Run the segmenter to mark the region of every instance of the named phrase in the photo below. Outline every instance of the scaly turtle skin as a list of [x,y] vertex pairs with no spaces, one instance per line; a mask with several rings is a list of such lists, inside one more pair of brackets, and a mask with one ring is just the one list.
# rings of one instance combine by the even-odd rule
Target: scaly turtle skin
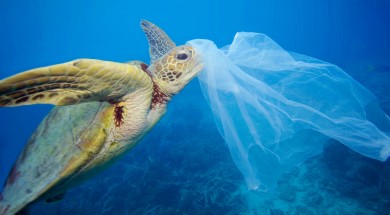
[[110,165],[115,159],[136,145],[139,141],[156,123],[166,113],[166,105],[172,96],[180,91],[202,68],[198,55],[191,46],[181,46],[177,47],[163,31],[151,23],[143,20],[141,26],[147,37],[150,48],[151,62],[150,66],[138,61],[126,63],[120,63],[88,59],[81,59],[62,64],[30,70],[13,76],[0,81],[0,106],[14,106],[45,103],[57,105],[42,122],[30,139],[10,172],[0,197],[0,215],[14,214],[25,208],[34,201],[43,200],[52,201],[58,199],[67,189],[84,180]]

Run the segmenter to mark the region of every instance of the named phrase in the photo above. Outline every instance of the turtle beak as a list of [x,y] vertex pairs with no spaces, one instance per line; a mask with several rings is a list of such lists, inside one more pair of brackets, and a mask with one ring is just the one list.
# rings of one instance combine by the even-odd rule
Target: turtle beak
[[202,57],[199,53],[195,53],[195,61],[193,71],[195,73],[194,76],[198,75],[203,69],[204,68],[204,64],[202,58]]
[[202,56],[197,53],[195,53],[195,56],[193,56],[192,70],[191,68],[187,73],[187,80],[185,80],[187,84],[190,81],[201,72],[204,67],[204,65],[201,57]]
[[193,72],[194,70],[195,74],[194,76],[198,75],[203,69],[204,67],[204,65],[202,61],[198,60],[197,64],[196,62],[194,69],[193,67]]

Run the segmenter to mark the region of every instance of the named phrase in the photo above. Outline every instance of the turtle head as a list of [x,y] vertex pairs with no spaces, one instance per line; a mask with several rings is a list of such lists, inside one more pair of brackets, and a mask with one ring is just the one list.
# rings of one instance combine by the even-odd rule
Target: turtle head
[[147,37],[149,44],[149,49],[151,60],[151,64],[148,68],[149,73],[152,75],[153,80],[164,94],[169,96],[177,93],[200,72],[203,66],[202,66],[199,54],[197,54],[193,47],[188,45],[176,47],[175,43],[170,39],[164,31],[155,25],[145,20],[141,20],[141,26]]
[[195,51],[191,46],[185,45],[187,46],[180,46],[173,49],[159,59],[152,63],[149,69],[153,76],[153,80],[157,83],[160,88],[166,95],[170,95],[178,93],[186,84],[190,81],[200,72],[202,68],[202,64],[200,62],[199,57]]

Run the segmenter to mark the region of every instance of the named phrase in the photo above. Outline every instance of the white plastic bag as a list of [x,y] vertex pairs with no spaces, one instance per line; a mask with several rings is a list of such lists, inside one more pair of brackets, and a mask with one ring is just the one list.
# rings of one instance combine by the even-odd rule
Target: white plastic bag
[[359,153],[371,158],[384,161],[390,156],[390,118],[380,110],[373,95],[345,72],[336,66],[307,56],[287,52],[264,34],[243,32],[237,33],[232,44],[219,50],[211,40],[194,40],[187,42],[201,53],[206,68],[200,73],[199,78],[203,93],[211,108],[219,131],[225,140],[235,163],[243,174],[249,189],[266,191],[275,188],[278,177],[292,167],[321,152],[324,144],[329,137],[335,139]]

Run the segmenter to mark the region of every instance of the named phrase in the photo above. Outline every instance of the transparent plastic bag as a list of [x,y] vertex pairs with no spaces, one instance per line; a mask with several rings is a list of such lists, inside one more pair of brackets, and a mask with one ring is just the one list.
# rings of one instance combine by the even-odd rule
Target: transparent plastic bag
[[187,42],[201,54],[206,68],[200,73],[199,78],[203,93],[211,108],[219,131],[225,140],[235,163],[243,174],[249,189],[263,191],[271,190],[275,187],[278,177],[292,167],[321,152],[324,144],[329,138],[335,139],[359,153],[371,158],[384,161],[390,156],[390,119],[379,107],[375,96],[337,66],[306,56],[285,51],[277,44],[264,34],[243,32],[237,33],[232,44],[219,50],[212,41],[198,39]]

